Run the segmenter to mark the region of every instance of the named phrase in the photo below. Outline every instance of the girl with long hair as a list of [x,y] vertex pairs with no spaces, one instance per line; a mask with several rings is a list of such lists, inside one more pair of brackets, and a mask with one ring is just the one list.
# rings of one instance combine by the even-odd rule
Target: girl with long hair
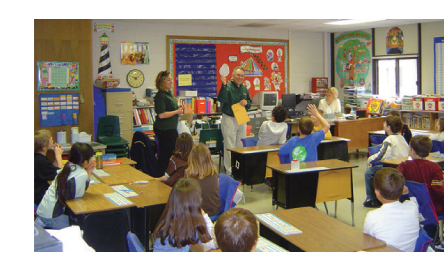
[[213,249],[216,248],[210,232],[213,230],[213,225],[207,214],[201,209],[201,191],[199,185],[195,179],[185,178],[181,178],[174,186],[170,194],[164,210],[155,228],[153,236],[155,240],[153,252],[188,252],[191,245],[200,243]]
[[75,143],[71,148],[68,158],[68,161],[57,175],[46,192],[37,210],[37,217],[36,222],[44,228],[60,229],[69,226],[69,221],[68,216],[64,214],[66,204],[66,200],[82,197],[89,185],[90,176],[94,167],[95,169],[94,151],[90,144],[83,143]]

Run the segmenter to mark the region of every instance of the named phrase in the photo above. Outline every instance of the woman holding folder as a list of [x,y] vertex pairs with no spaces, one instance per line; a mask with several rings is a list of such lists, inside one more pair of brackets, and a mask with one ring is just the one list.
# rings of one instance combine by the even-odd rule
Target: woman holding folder
[[231,153],[226,150],[230,148],[242,147],[241,138],[246,138],[246,129],[247,125],[246,123],[239,125],[235,117],[231,106],[238,103],[246,109],[251,107],[252,100],[247,89],[243,84],[244,78],[244,70],[240,67],[234,68],[231,80],[227,83],[226,76],[221,75],[222,86],[218,95],[218,101],[222,103],[222,112],[223,112],[221,124],[221,129],[224,141],[224,165],[227,174],[231,174]]

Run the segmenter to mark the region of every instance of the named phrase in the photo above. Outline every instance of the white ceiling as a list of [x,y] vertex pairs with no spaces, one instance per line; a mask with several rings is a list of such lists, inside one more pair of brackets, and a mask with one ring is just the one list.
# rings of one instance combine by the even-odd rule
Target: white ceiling
[[152,24],[202,26],[237,27],[251,27],[267,29],[275,29],[308,32],[326,32],[331,33],[347,31],[351,31],[382,27],[391,27],[405,25],[409,24],[424,23],[436,21],[443,21],[443,19],[389,19],[381,21],[342,26],[323,24],[326,22],[332,22],[340,19],[147,19],[133,20],[120,20],[123,21],[134,21]]

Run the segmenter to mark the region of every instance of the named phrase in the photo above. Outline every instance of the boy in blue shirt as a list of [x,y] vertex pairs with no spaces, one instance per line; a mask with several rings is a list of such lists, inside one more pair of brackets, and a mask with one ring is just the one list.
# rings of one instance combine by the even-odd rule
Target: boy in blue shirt
[[[299,127],[298,125],[299,136],[293,137],[289,140],[282,146],[281,146],[278,154],[281,158],[281,163],[287,163],[291,160],[296,159],[301,162],[317,161],[317,147],[321,141],[325,139],[325,135],[329,130],[330,126],[328,122],[322,117],[314,104],[309,104],[307,108],[310,114],[314,116],[318,119],[322,125],[322,129],[316,132],[312,133],[314,127],[314,123],[310,117],[304,116],[299,120]],[[282,162],[283,161],[289,161],[287,162]]]

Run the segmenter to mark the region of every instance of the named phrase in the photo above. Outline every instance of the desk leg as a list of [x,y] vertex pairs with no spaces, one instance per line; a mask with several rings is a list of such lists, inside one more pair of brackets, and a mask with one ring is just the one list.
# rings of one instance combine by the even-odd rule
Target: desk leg
[[352,222],[352,226],[356,226],[354,224],[354,197],[353,180],[353,174],[351,169],[350,171],[351,187],[351,199],[350,197],[351,204],[351,208]]

